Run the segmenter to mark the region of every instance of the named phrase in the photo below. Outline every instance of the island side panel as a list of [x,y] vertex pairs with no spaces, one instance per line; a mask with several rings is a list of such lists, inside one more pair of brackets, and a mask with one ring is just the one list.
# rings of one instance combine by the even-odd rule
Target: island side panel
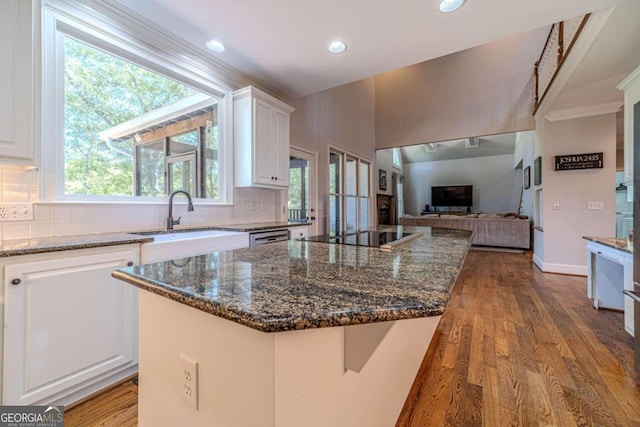
[[[149,292],[140,292],[139,329],[140,342],[139,379],[139,426],[170,427],[181,425],[218,427],[237,426],[274,427],[274,335],[260,332],[206,313]],[[181,399],[181,369],[179,361],[182,352],[199,363],[199,409],[195,410]]]
[[[206,313],[191,307],[149,292],[140,292],[140,358],[139,423],[141,427],[187,425],[194,427],[207,426],[313,427],[318,426],[381,427],[394,426],[441,316],[393,321],[382,335],[378,324],[368,324],[273,333],[264,333]],[[199,408],[195,410],[182,400],[180,353],[198,362]],[[378,345],[367,344],[355,365],[360,372],[347,369],[345,348],[353,347],[345,339],[363,343],[371,340]]]
[[[275,426],[280,427],[315,427],[338,426],[361,427],[387,427],[395,424],[441,317],[440,316],[386,322],[392,325],[381,339],[369,324],[280,333],[276,335],[275,380]],[[370,334],[372,339],[379,342],[366,361],[359,373],[345,369],[345,331],[347,327],[351,329],[347,335]]]

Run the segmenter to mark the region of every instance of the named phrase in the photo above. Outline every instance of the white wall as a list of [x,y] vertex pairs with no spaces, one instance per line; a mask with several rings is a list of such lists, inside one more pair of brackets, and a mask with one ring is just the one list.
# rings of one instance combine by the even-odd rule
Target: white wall
[[375,77],[376,103],[376,148],[385,148],[418,144],[533,129],[534,123],[532,115],[533,65],[538,58],[548,34],[547,27],[529,32],[379,75]]
[[525,190],[523,184],[522,199],[522,214],[527,216],[531,219],[533,218],[534,200],[534,194],[533,175],[534,169],[533,164],[534,160],[535,140],[535,131],[528,131],[524,132],[518,132],[516,136],[514,155],[514,166],[521,164],[520,176],[522,177],[525,168],[530,167],[530,187]]
[[317,217],[319,221],[318,233],[322,233],[326,230],[329,212],[328,197],[328,176],[329,146],[333,145],[357,155],[372,162],[372,198],[371,211],[375,211],[375,195],[377,187],[377,170],[373,164],[375,157],[375,95],[374,78],[369,78],[300,98],[287,100],[287,103],[297,109],[291,116],[291,139],[292,143],[318,152],[318,202]]
[[[402,159],[401,160],[401,167],[399,168],[393,166],[393,162],[392,149],[376,150],[376,157],[374,175],[375,180],[374,193],[390,195],[392,194],[392,174],[395,173],[403,176]],[[379,189],[378,183],[378,174],[380,169],[386,171],[387,175],[387,189],[384,191]]]
[[431,186],[448,185],[473,185],[473,210],[485,212],[501,212],[505,211],[518,212],[521,181],[514,168],[512,154],[505,155],[466,159],[459,159],[433,162],[411,163],[404,164],[405,186],[405,205],[407,213],[413,215],[419,215],[425,204],[431,204]]
[[[536,128],[536,139],[542,151],[542,170],[543,202],[542,210],[544,229],[544,248],[541,257],[543,271],[586,275],[586,242],[582,236],[615,236],[615,202],[616,138],[616,114],[612,113],[603,115],[553,122],[544,119]],[[604,151],[604,167],[600,169],[593,169],[566,171],[554,171],[555,155],[588,153]],[[604,210],[587,210],[587,201],[604,201]],[[559,210],[553,209],[555,203],[559,204]]]

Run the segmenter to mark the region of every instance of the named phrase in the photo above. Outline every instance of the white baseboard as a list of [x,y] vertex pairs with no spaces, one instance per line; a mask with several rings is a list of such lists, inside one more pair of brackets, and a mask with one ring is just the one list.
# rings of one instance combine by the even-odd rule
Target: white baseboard
[[544,271],[543,264],[544,266],[544,264],[540,258],[534,253],[533,257],[533,261],[536,266],[541,270]]
[[545,263],[538,259],[537,262],[534,256],[534,261],[539,268],[544,272],[551,273],[556,273],[572,275],[587,276],[587,266],[573,265],[559,264],[549,263]]

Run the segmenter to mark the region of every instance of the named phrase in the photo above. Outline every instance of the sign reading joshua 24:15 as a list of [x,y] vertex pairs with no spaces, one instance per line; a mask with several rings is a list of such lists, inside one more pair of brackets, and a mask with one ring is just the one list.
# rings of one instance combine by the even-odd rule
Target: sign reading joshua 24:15
[[555,156],[555,171],[564,170],[587,169],[599,168],[603,168],[603,152],[598,153],[576,154]]

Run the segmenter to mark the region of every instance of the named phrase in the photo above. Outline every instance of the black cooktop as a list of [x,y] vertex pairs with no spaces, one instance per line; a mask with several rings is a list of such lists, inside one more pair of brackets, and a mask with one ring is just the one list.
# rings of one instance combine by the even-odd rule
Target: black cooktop
[[310,241],[340,244],[358,246],[379,247],[384,244],[397,240],[410,235],[410,233],[385,231],[363,231],[361,232],[336,236],[330,235],[322,235],[309,237],[303,240]]

